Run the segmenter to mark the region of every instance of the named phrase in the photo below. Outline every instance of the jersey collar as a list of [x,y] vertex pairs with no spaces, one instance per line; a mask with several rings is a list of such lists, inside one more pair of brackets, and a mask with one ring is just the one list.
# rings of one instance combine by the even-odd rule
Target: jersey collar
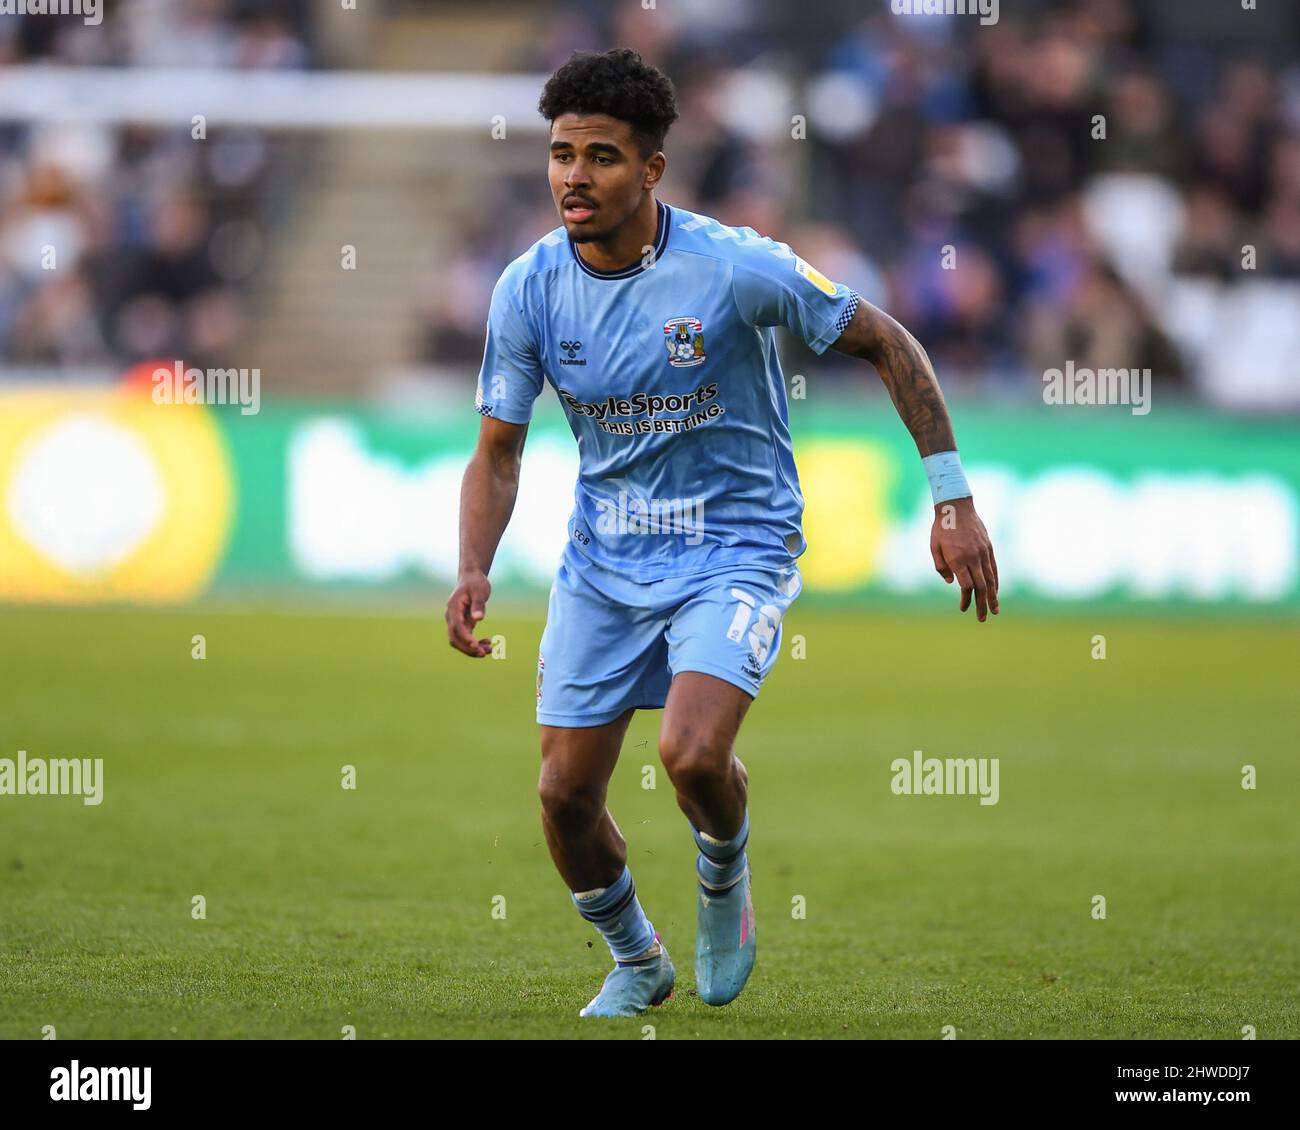
[[[611,271],[597,269],[584,262],[571,238],[569,245],[575,260],[580,268],[587,274],[595,278],[611,280],[629,278],[641,273],[646,269],[640,259],[628,267]],[[657,228],[655,240],[653,261],[657,262],[666,248],[671,227],[671,208],[661,201],[657,201]]]

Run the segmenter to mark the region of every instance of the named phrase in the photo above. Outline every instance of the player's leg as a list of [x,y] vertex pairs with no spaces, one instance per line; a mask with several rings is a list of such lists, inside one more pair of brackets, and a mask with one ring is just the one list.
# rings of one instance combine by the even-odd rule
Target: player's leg
[[693,827],[718,840],[733,840],[746,814],[748,773],[734,751],[734,742],[741,723],[753,699],[749,693],[713,675],[689,670],[677,672],[672,681],[661,722],[660,755],[676,791],[678,805]]
[[557,572],[540,649],[537,688],[537,718],[541,728],[542,764],[539,785],[545,835],[556,867],[567,884],[578,912],[605,938],[616,964],[601,990],[581,1015],[632,1016],[668,997],[676,973],[640,903],[627,862],[627,847],[606,805],[607,788],[631,716],[637,707],[662,705],[668,686],[662,615],[610,600],[584,577],[580,567],[565,560]]
[[668,634],[672,683],[667,697],[660,738],[661,755],[698,847],[696,976],[699,998],[712,1005],[726,1004],[742,991],[756,960],[756,939],[748,857],[748,775],[733,746],[746,712],[780,653],[782,617],[802,587],[798,571],[793,565],[779,572],[746,570],[710,579],[673,614]]
[[734,751],[735,738],[752,698],[748,693],[712,674],[683,670],[674,676],[665,708],[660,737],[661,758],[676,791],[679,806],[689,820],[698,851],[696,974],[698,996],[707,1004],[722,1005],[734,999],[744,987],[756,960],[756,940],[748,859],[747,771]]
[[607,788],[634,710],[628,709],[621,717],[605,725],[589,727],[540,726],[542,759],[539,787],[543,826],[550,854],[559,873],[573,892],[611,885],[626,866],[626,845],[606,805]]
[[606,804],[607,789],[633,709],[614,721],[594,728],[542,726],[542,764],[539,785],[545,835],[554,863],[570,889],[577,910],[604,938],[616,963],[596,997],[579,1014],[583,1016],[635,1016],[670,996],[675,978],[674,966],[639,902],[627,860],[627,846]]

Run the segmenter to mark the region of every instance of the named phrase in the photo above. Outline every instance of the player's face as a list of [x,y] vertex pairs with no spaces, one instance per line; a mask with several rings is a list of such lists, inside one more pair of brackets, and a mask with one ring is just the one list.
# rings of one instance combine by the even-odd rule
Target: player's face
[[549,169],[550,188],[567,233],[576,243],[607,239],[635,212],[646,188],[654,186],[648,163],[637,147],[629,124],[604,114],[582,115],[571,113],[558,116],[552,124]]

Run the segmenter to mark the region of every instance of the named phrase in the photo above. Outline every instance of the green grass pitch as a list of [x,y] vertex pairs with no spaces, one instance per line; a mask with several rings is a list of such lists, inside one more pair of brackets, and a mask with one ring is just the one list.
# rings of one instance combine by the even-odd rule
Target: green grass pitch
[[[676,997],[641,1020],[579,1020],[610,964],[604,945],[575,912],[545,850],[535,792],[539,758],[533,712],[538,617],[491,613],[483,629],[506,637],[506,659],[471,661],[447,648],[439,609],[413,614],[8,609],[0,613],[0,756],[104,758],[104,803],[90,808],[74,797],[0,796],[0,1037],[39,1039],[46,1024],[64,1038],[337,1038],[476,1037],[644,1038],[648,1022],[657,1038],[844,1037],[939,1039],[948,1024],[959,1038],[1237,1038],[1251,1024],[1260,1039],[1300,1037],[1300,765],[1295,754],[1295,626],[1096,615],[1020,621],[1010,600],[998,620],[794,608],[785,626],[784,654],[742,729],[738,752],[749,768],[759,964],[740,1000],[713,1010],[693,997],[694,848],[656,754],[659,711],[635,717],[610,794],[643,903],[679,966]],[[890,762],[920,748],[927,756],[1000,758],[1000,803],[982,807],[974,796],[898,797],[890,791]],[[191,659],[192,635],[206,636],[207,659]],[[1091,659],[1093,635],[1106,635],[1108,658]],[[343,766],[356,766],[357,789],[341,788]],[[1257,789],[1241,788],[1246,764],[1257,768]],[[644,766],[658,767],[656,788],[643,788]],[[1093,896],[1106,897],[1106,919],[1093,918]],[[791,658],[795,635],[805,637],[806,659]],[[206,899],[206,919],[191,917],[197,895]]]

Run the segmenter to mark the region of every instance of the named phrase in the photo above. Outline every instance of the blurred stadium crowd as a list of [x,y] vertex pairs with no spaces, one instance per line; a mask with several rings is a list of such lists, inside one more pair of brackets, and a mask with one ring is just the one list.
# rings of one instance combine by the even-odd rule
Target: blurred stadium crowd
[[[202,366],[219,363],[245,332],[252,282],[266,254],[264,233],[289,204],[297,139],[255,130],[221,131],[205,146],[195,145],[189,129],[85,125],[31,126],[0,123],[0,358],[10,364],[55,365],[75,371],[157,357],[182,357]],[[310,61],[306,3],[138,0],[104,10],[102,25],[89,25],[75,16],[0,17],[0,65],[35,62],[85,66],[231,68],[301,68]]]
[[[1217,5],[1190,39],[1171,31],[1193,8],[1129,0],[1003,0],[997,24],[892,14],[888,0],[790,7],[771,0],[687,0],[658,8],[570,0],[547,7],[542,38],[518,44],[515,70],[549,72],[574,50],[629,44],[674,77],[682,118],[669,136],[667,200],[785,240],[820,269],[892,312],[925,343],[947,388],[1037,396],[1043,370],[1063,366],[1151,368],[1159,385],[1225,406],[1300,409],[1300,68],[1293,41],[1243,33],[1238,5]],[[5,359],[68,365],[166,354],[217,358],[239,335],[258,269],[269,252],[267,218],[290,205],[294,141],[249,130],[230,132],[198,150],[186,134],[129,128],[59,146],[64,133],[5,126],[0,133],[0,353]],[[0,59],[246,67],[314,67],[308,6],[138,0],[104,22],[111,35],[32,33],[32,19],[0,21]],[[557,222],[542,175],[540,146],[525,137],[516,173],[495,179],[436,274],[456,284],[415,287],[420,325],[411,352],[429,364],[477,366],[489,293],[502,266]],[[55,231],[79,264],[73,273],[41,271],[36,253]],[[800,356],[801,366],[837,373],[837,361]]]

